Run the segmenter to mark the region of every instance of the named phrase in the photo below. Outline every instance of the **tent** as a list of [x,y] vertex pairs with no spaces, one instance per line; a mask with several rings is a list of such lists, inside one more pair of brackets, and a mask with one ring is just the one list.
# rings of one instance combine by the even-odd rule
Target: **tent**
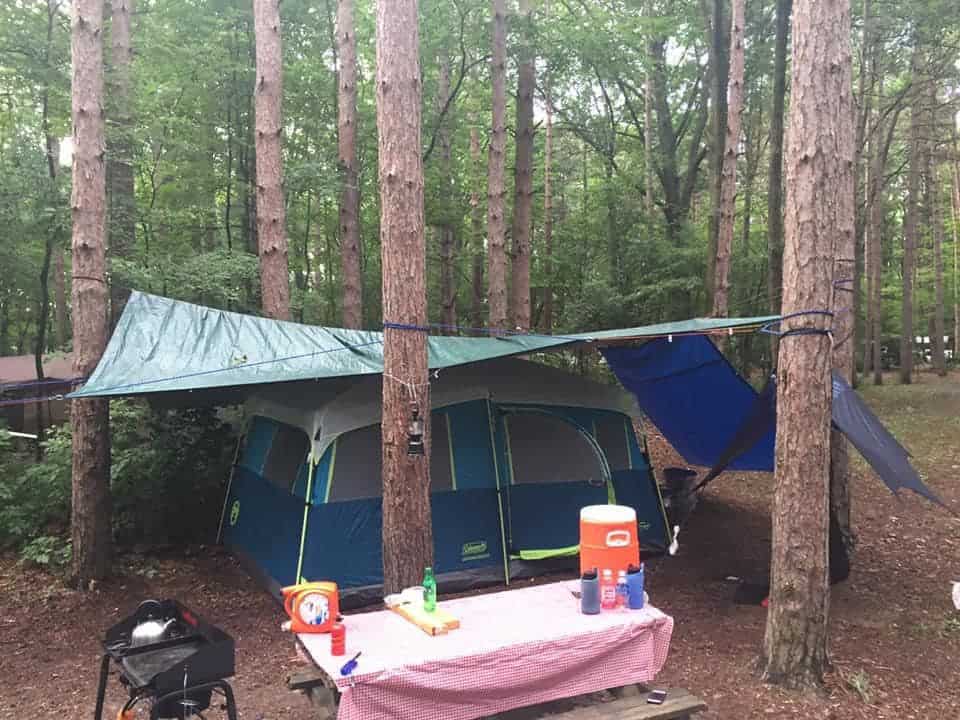
[[[437,571],[445,590],[532,574],[576,555],[578,509],[584,505],[611,500],[637,508],[641,541],[649,551],[663,550],[672,540],[642,438],[634,434],[640,409],[691,464],[747,470],[773,469],[773,415],[705,335],[754,329],[777,318],[703,319],[563,336],[507,334],[480,338],[427,336],[431,371],[431,498]],[[158,404],[244,404],[250,417],[220,520],[224,539],[273,590],[299,579],[334,579],[347,588],[375,590],[381,579],[380,417],[383,334],[376,332],[316,327],[237,314],[133,292],[100,363],[83,388],[70,397],[143,396]],[[626,391],[589,381],[568,371],[515,357],[583,345],[598,347]],[[852,393],[846,399],[842,428],[869,457],[878,435]],[[913,488],[905,452],[882,468]]]
[[[637,509],[641,543],[650,551],[663,551],[669,542],[669,532],[648,458],[633,429],[637,410],[629,395],[615,387],[592,382],[571,373],[524,360],[508,358],[491,360],[440,372],[431,384],[431,499],[436,571],[446,591],[530,575],[577,555],[579,508],[613,500]],[[266,386],[250,396],[246,404],[251,419],[227,495],[222,538],[274,591],[299,579],[332,579],[357,593],[373,595],[382,581],[380,429],[381,376],[371,376],[329,387],[297,383]]]
[[[309,326],[232,313],[134,292],[99,363],[84,387],[70,397],[142,396],[159,405],[244,404],[250,419],[232,476],[221,523],[223,539],[272,590],[301,578],[337,580],[343,587],[374,591],[381,578],[379,429],[383,339],[381,333]],[[569,336],[513,335],[480,338],[428,337],[432,411],[432,510],[437,571],[445,590],[536,573],[560,563],[576,564],[579,507],[612,500],[637,509],[640,540],[649,553],[664,550],[672,539],[643,442],[635,433],[638,409],[631,395],[616,387],[589,381],[571,372],[513,357],[594,341],[590,334]],[[750,320],[704,320],[598,333],[606,343],[667,334],[700,333],[715,327],[758,324]]]

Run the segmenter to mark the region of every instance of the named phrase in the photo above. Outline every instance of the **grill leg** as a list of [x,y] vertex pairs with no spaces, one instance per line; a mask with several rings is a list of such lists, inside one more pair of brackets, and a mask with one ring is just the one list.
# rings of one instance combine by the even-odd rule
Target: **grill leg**
[[109,672],[110,655],[104,654],[102,657],[94,718],[94,720],[101,720]]
[[[237,715],[234,695],[231,687],[226,681],[216,681],[187,687],[183,690],[177,690],[161,696],[154,701],[151,711],[151,720],[159,720],[159,712],[162,705],[165,701],[180,697],[185,693],[189,693],[192,691],[202,691],[210,689],[218,689],[223,692],[227,712],[228,720],[237,720]],[[98,716],[95,720],[99,720]]]

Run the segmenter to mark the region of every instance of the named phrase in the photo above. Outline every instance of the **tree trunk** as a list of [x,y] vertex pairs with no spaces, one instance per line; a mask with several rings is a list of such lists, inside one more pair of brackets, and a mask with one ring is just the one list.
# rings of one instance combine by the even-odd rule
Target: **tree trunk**
[[[456,295],[456,246],[450,197],[453,192],[451,163],[452,159],[451,134],[449,124],[450,112],[445,117],[441,117],[438,137],[440,148],[440,171],[442,186],[440,200],[443,216],[439,227],[440,253],[440,280],[441,324],[445,326],[444,334],[456,334],[455,328],[457,324]],[[442,112],[448,101],[450,94],[450,60],[448,51],[445,47],[442,53],[437,101],[438,112]]]
[[[106,207],[103,72],[103,0],[73,0],[71,29],[73,154],[72,183],[72,240],[73,371],[75,376],[88,376],[97,365],[106,343],[108,300],[105,272]],[[72,439],[72,526],[73,576],[80,588],[87,589],[92,581],[106,577],[110,571],[112,538],[110,489],[109,404],[105,399],[73,401],[71,411]]]
[[376,73],[383,288],[384,352],[382,437],[383,445],[383,526],[382,541],[384,593],[393,593],[422,581],[424,567],[432,565],[433,553],[429,489],[429,432],[424,433],[424,455],[408,455],[409,429],[415,413],[428,427],[430,416],[430,389],[428,381],[426,335],[420,331],[397,329],[390,324],[426,325],[424,211],[424,185],[421,149],[421,96],[417,0],[396,0],[376,4]]
[[[553,217],[552,172],[553,150],[552,103],[550,77],[545,73],[544,82],[545,108],[544,180],[544,218],[543,222],[544,242],[544,261],[543,265],[544,287],[542,326],[545,333],[550,335],[553,331],[554,317],[553,277]],[[652,172],[647,164],[647,195],[652,198],[651,192]],[[650,163],[649,153],[645,162]]]
[[339,229],[341,250],[343,299],[343,326],[347,328],[360,328],[362,324],[362,276],[360,246],[359,196],[359,175],[357,167],[356,129],[357,121],[357,55],[353,0],[337,0],[336,49],[339,61],[337,102],[338,108],[338,140],[341,187],[339,217]]
[[54,253],[54,271],[55,311],[56,339],[58,349],[65,349],[68,339],[68,327],[64,254],[63,248],[58,243]]
[[[722,164],[720,202],[719,206],[720,218],[714,265],[712,312],[713,317],[727,317],[728,311],[729,276],[735,224],[736,173],[737,155],[739,147],[744,94],[744,48],[745,0],[732,0],[730,43],[730,74],[728,87],[727,120],[725,147]],[[719,338],[719,348],[723,350],[723,339]]]
[[935,155],[943,140],[943,126],[939,109],[939,81],[932,77],[927,87],[927,111],[928,115],[925,132],[925,202],[927,213],[927,223],[931,227],[934,274],[934,298],[933,313],[929,320],[931,340],[931,361],[939,377],[946,377],[944,297],[943,276],[943,223],[942,200],[940,190],[940,161]]
[[256,132],[255,139],[257,191],[256,198],[257,232],[259,245],[262,307],[266,316],[287,321],[290,317],[290,293],[288,269],[288,245],[286,236],[281,147],[282,123],[282,60],[279,0],[254,0],[254,26],[256,46],[256,74],[254,95]]
[[706,285],[706,296],[708,305],[712,303],[715,291],[717,251],[720,227],[720,215],[722,203],[723,173],[728,106],[727,97],[730,59],[729,55],[730,41],[728,34],[730,24],[726,16],[726,6],[729,0],[710,0],[707,23],[711,82],[711,101],[710,162],[711,212],[708,229],[708,255]]
[[[829,597],[828,570],[828,522],[831,408],[830,340],[823,330],[831,324],[824,316],[807,314],[785,321],[778,368],[778,418],[776,446],[770,605],[763,648],[764,680],[794,688],[820,684],[828,664],[827,643]],[[852,133],[847,133],[851,107],[849,31],[850,25],[849,5],[841,1],[798,0],[794,3],[792,81],[786,183],[783,311],[788,314],[827,308],[833,298],[834,238],[839,222],[845,227],[845,213],[835,202],[841,192],[853,192],[847,185],[852,161]],[[807,334],[788,334],[805,327]]]
[[[841,90],[836,98],[839,107],[835,128],[838,146],[836,157],[837,192],[832,198],[836,203],[836,217],[831,232],[834,242],[833,256],[834,262],[832,296],[833,326],[832,345],[833,371],[853,385],[855,372],[855,338],[856,316],[855,312],[856,250],[857,157],[855,110],[853,98],[852,53],[850,46],[851,21],[849,3],[837,21],[846,24],[837,30],[840,34],[840,46],[835,53],[842,61],[839,66]],[[848,578],[855,538],[850,523],[851,509],[849,447],[846,437],[827,420],[831,430],[830,493],[830,531],[836,535],[830,543],[830,577],[833,582]]]
[[[772,315],[777,315],[781,312],[783,228],[783,157],[787,54],[788,38],[792,5],[792,0],[777,0],[773,93],[770,124],[768,192],[768,293],[769,310]],[[771,335],[771,365],[777,366],[778,337]]]
[[530,261],[531,245],[530,241],[533,191],[533,180],[532,176],[534,141],[533,116],[533,96],[535,88],[535,61],[531,46],[533,31],[531,24],[531,0],[519,0],[519,10],[522,29],[520,35],[516,105],[515,182],[515,197],[512,230],[513,247],[511,297],[511,322],[514,329],[525,331],[530,330]]
[[[871,324],[869,295],[872,282],[867,255],[867,229],[869,210],[869,160],[865,161],[867,142],[867,130],[872,113],[877,70],[876,54],[873,43],[873,23],[872,0],[863,0],[863,17],[861,43],[861,60],[856,101],[857,118],[855,136],[855,228],[856,258],[854,272],[853,292],[854,340],[855,348],[862,336],[863,344],[863,376],[869,375],[871,359],[869,338],[871,331]],[[866,301],[864,304],[861,289],[866,278]],[[865,324],[860,328],[861,314],[865,315]],[[856,388],[857,373],[855,362],[854,367],[854,379]]]
[[470,201],[471,211],[471,238],[472,254],[471,301],[471,321],[474,328],[481,328],[484,323],[484,253],[483,210],[480,203],[480,194],[478,188],[481,181],[481,154],[478,131],[475,125],[470,129],[470,152],[472,165],[474,170]]
[[952,164],[952,224],[953,246],[954,306],[954,361],[960,361],[960,262],[960,244],[958,236],[960,232],[960,155],[958,155],[956,139],[956,133],[954,129],[954,160]]
[[[109,105],[113,115],[113,131],[108,139],[109,219],[109,251],[112,258],[130,259],[135,247],[136,223],[136,206],[134,190],[133,139],[132,67],[133,59],[131,19],[135,9],[133,0],[111,0],[111,52],[112,66]],[[116,326],[131,291],[122,284],[111,273],[110,298],[111,327]]]
[[491,70],[492,102],[492,131],[489,147],[488,170],[488,218],[487,222],[488,248],[488,286],[489,323],[491,328],[502,330],[507,329],[507,297],[504,204],[505,194],[505,155],[506,133],[505,116],[506,112],[505,89],[506,63],[506,19],[505,0],[492,0],[492,47]]
[[[917,105],[921,103],[921,96],[915,92],[910,117],[907,196],[903,233],[902,283],[902,306],[900,356],[900,378],[902,383],[907,384],[912,382],[913,360],[913,276],[915,269],[915,251],[917,244],[922,145],[921,131],[923,109]],[[921,52],[918,44],[914,49],[912,63],[912,75],[914,84],[921,82]]]

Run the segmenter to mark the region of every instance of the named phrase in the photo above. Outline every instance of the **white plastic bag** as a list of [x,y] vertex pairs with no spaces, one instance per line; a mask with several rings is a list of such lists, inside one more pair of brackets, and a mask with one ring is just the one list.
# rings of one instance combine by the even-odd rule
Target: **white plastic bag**
[[952,587],[952,598],[955,608],[960,612],[960,582],[953,582]]

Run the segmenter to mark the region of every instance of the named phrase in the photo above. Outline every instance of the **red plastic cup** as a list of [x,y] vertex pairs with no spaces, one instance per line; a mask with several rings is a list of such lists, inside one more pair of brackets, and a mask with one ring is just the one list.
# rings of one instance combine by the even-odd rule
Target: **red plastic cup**
[[333,624],[331,631],[331,654],[334,656],[341,656],[345,654],[345,645],[346,627],[341,623],[338,622]]

